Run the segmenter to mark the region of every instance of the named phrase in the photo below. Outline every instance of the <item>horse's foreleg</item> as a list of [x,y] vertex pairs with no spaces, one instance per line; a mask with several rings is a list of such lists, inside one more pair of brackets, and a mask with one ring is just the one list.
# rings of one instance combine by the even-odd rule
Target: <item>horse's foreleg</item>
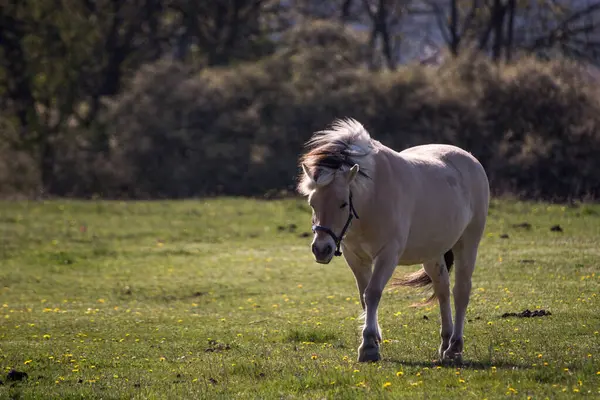
[[453,331],[453,327],[450,298],[450,283],[448,271],[444,258],[442,256],[439,260],[422,264],[426,273],[432,279],[434,292],[439,301],[441,320],[441,328],[440,332],[441,340],[441,344],[439,348],[439,355],[441,359],[443,356],[443,352],[449,347],[450,339]]
[[479,240],[461,240],[454,248],[456,269],[455,270],[455,283],[453,288],[453,292],[455,309],[455,321],[453,331],[448,348],[443,352],[443,360],[448,361],[452,360],[459,363],[462,362],[462,355],[464,342],[463,337],[465,318],[471,292],[472,282],[471,282],[477,255],[477,248]]
[[383,290],[385,286],[391,277],[397,264],[399,253],[398,251],[383,251],[375,260],[372,276],[365,290],[364,297],[366,308],[366,312],[365,325],[362,332],[363,340],[358,350],[358,362],[377,361],[380,359],[379,348],[379,344],[382,340],[381,333],[378,323],[377,311]]
[[365,290],[372,276],[372,260],[365,256],[362,256],[351,250],[344,247],[343,250],[344,257],[353,273],[355,278],[361,304],[363,312],[366,308],[364,296]]

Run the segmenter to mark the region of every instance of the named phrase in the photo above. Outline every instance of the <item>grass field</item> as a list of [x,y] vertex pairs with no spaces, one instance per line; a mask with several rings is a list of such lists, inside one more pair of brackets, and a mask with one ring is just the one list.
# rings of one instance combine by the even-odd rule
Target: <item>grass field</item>
[[[465,332],[465,367],[439,367],[435,362],[439,338],[438,307],[409,308],[427,295],[406,289],[385,292],[380,308],[380,321],[384,334],[381,363],[361,365],[355,361],[360,340],[358,298],[352,273],[340,258],[325,266],[313,263],[309,248],[310,214],[304,200],[262,201],[238,199],[216,199],[204,201],[160,202],[79,202],[61,201],[0,203],[0,380],[0,398],[115,398],[447,398],[564,398],[600,396],[600,206],[582,205],[576,207],[494,200],[474,277],[472,297]],[[533,318],[501,317],[505,313],[526,310],[545,309],[553,315]],[[26,380],[11,383],[6,377],[12,368],[29,374]],[[415,267],[398,267],[398,273],[414,271]],[[532,225],[530,229],[512,226],[526,222]],[[550,231],[557,223],[564,231]]]

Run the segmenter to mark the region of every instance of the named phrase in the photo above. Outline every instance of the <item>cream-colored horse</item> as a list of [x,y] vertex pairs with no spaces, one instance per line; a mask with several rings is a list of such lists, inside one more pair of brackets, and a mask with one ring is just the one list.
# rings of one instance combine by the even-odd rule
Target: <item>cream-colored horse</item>
[[[377,311],[382,293],[397,265],[424,264],[422,269],[400,281],[401,286],[433,286],[434,295],[439,301],[441,316],[441,342],[439,353],[442,360],[462,361],[464,320],[471,289],[471,278],[475,265],[479,243],[486,223],[489,200],[489,183],[483,167],[471,154],[451,145],[421,145],[397,152],[372,139],[360,123],[352,119],[336,120],[331,129],[316,133],[307,144],[309,150],[300,158],[303,172],[298,185],[299,192],[307,196],[313,211],[313,232],[312,251],[317,262],[327,264],[336,255],[343,255],[355,277],[363,309],[366,313],[362,344],[358,350],[358,361],[376,361],[380,359],[381,332],[378,323]],[[456,262],[455,283],[453,288],[455,315],[454,325],[451,314],[449,272],[454,258]]]

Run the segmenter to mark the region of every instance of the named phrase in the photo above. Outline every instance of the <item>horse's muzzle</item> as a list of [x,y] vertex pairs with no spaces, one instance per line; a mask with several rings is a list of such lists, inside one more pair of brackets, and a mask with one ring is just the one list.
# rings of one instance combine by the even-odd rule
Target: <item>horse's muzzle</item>
[[316,262],[322,264],[328,264],[333,257],[334,248],[330,243],[326,243],[326,244],[322,246],[318,246],[317,244],[312,244],[312,251]]

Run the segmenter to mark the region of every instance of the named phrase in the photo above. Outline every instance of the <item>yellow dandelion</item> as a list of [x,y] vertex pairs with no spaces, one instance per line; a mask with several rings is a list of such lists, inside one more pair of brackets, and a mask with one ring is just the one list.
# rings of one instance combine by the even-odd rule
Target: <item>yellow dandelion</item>
[[311,357],[312,360],[315,360],[319,357],[317,355],[313,354]]
[[33,361],[31,359],[29,360],[24,361],[25,366],[26,365],[31,363]]
[[459,383],[465,383],[465,380],[461,378],[459,378]]
[[105,299],[101,298],[97,300],[97,302],[102,304],[105,303]]
[[400,377],[400,376],[404,375],[404,372],[402,371],[398,371],[397,373],[396,371],[396,376]]
[[390,387],[392,385],[391,382],[387,381],[389,382],[385,382],[383,385],[384,388]]
[[542,358],[544,356],[542,354],[538,354],[537,356],[538,358]]

